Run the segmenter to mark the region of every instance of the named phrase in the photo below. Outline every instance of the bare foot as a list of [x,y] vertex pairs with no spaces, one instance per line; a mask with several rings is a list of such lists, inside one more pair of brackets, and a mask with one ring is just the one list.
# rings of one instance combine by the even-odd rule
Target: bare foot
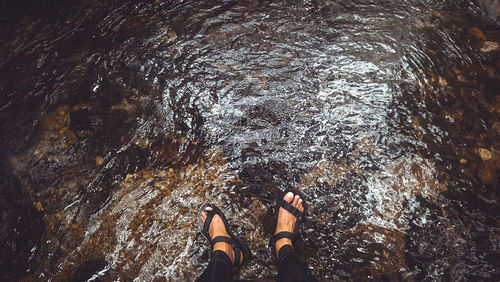
[[[211,240],[218,236],[230,237],[226,230],[224,223],[219,215],[215,214],[210,224],[209,229],[209,233]],[[233,265],[234,265],[234,251],[230,244],[225,242],[219,242],[214,244],[212,251],[220,250],[228,255]],[[201,218],[204,224],[207,217],[207,212],[202,212]],[[239,264],[243,261],[243,256],[241,256]],[[212,207],[207,207],[206,210],[212,210]]]
[[[274,234],[284,231],[292,232],[293,233],[295,225],[297,218],[285,209],[281,207],[279,209],[277,226]],[[287,202],[291,203],[293,207],[297,209],[301,212],[305,211],[302,204],[302,200],[298,195],[294,195],[292,192],[288,192],[283,199]],[[283,238],[276,241],[276,255],[278,255],[279,251],[283,246],[288,245],[292,245],[292,241],[287,238]]]

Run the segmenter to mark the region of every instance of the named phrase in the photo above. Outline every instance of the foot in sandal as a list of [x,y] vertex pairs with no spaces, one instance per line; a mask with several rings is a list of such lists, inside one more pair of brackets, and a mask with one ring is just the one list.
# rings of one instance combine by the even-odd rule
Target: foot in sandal
[[277,260],[277,255],[282,247],[286,245],[289,245],[295,248],[298,246],[293,246],[295,241],[298,237],[300,224],[305,210],[303,201],[297,192],[290,191],[286,193],[278,203],[278,212],[276,220],[276,227],[274,235],[271,238],[269,244],[273,257]]
[[[295,228],[295,224],[297,220],[297,217],[288,211],[284,207],[280,207],[278,214],[277,227],[276,225],[275,235],[283,231],[293,233]],[[302,212],[304,211],[303,202],[299,195],[295,195],[291,192],[288,192],[283,198],[284,201],[290,203],[292,207],[293,207]],[[284,245],[292,245],[292,240],[289,238],[281,238],[276,241],[276,245],[275,250],[277,254],[279,251]]]
[[[224,223],[219,215],[215,214],[209,226],[209,233],[211,240],[219,236],[231,238],[227,232]],[[232,247],[229,243],[225,242],[218,242],[213,244],[212,251],[220,250],[227,254],[234,266],[235,262],[234,255],[234,251]],[[202,222],[205,223],[207,216],[207,212],[203,210],[201,217]],[[243,258],[241,255],[240,261],[235,264],[237,265],[241,264]],[[211,207],[207,207],[206,211],[211,211],[212,209]]]
[[251,254],[249,248],[236,236],[231,232],[229,224],[224,214],[218,207],[212,204],[205,204],[200,208],[201,216],[199,221],[201,232],[209,242],[211,244],[213,252],[219,250],[227,254],[234,266],[239,266],[247,262],[250,258]]

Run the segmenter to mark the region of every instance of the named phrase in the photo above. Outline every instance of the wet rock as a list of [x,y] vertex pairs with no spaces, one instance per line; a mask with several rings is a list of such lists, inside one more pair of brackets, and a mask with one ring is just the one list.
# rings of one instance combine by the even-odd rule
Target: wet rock
[[477,2],[481,8],[487,15],[489,18],[497,22],[498,23],[500,23],[500,2],[497,0],[477,0]]
[[495,122],[492,127],[491,130],[492,134],[496,137],[500,137],[500,122]]
[[78,268],[71,276],[72,277],[68,280],[72,282],[89,281],[90,278],[94,276],[95,278],[91,281],[103,281],[103,276],[98,273],[103,270],[107,265],[106,261],[103,259],[98,259],[96,260],[90,260],[85,262],[81,264]]
[[468,33],[472,35],[478,39],[483,40],[483,41],[487,40],[486,37],[482,31],[476,27],[472,27],[468,29]]
[[69,147],[71,145],[75,144],[78,140],[78,138],[74,132],[68,129],[64,130],[62,130],[61,135],[64,141],[65,147]]
[[478,151],[478,155],[480,156],[481,160],[485,161],[490,160],[492,156],[491,157],[491,152],[487,149],[483,148],[479,148]]
[[[251,195],[260,189],[267,195],[262,194],[262,196],[271,198],[276,197],[271,193],[280,188],[284,189],[283,186],[287,187],[286,181],[290,181],[292,177],[287,170],[287,164],[275,161],[276,162],[270,162],[266,165],[258,164],[245,165],[239,174],[240,177],[243,182],[247,183],[244,192]],[[288,186],[292,186],[290,183]]]
[[123,151],[116,153],[112,158],[104,160],[104,158],[98,156],[95,160],[96,164],[100,166],[106,161],[107,165],[103,168],[103,175],[100,176],[96,183],[100,185],[95,185],[87,186],[83,192],[84,197],[90,204],[88,212],[95,212],[103,206],[108,201],[111,194],[116,186],[114,184],[124,179],[128,174],[132,174],[146,167],[148,160],[148,154],[135,145],[131,145],[130,147]]
[[261,89],[266,90],[270,89],[269,88],[269,84],[270,78],[268,77],[259,77],[261,88]]
[[129,119],[129,115],[127,111],[120,109],[116,109],[118,110],[113,110],[108,113],[102,118],[102,122],[99,126],[97,133],[99,139],[95,141],[101,141],[105,144],[107,144],[112,147],[119,146],[121,143],[121,138],[125,135],[130,132],[131,127],[130,123],[126,123]]
[[131,118],[135,117],[135,111],[137,107],[135,104],[130,104],[128,100],[129,99],[123,98],[119,104],[116,104],[111,107],[111,110],[123,110],[129,113],[129,117]]
[[163,165],[171,167],[176,165],[178,159],[179,151],[180,144],[174,139],[167,138],[169,139],[162,139],[156,142],[152,146],[154,152],[156,153],[154,158],[156,163],[160,165]]
[[177,39],[177,35],[174,30],[170,30],[162,39],[162,42],[167,45],[173,42]]
[[498,42],[488,41],[484,41],[480,43],[480,50],[485,53],[496,52],[500,51],[500,45]]
[[43,126],[45,130],[51,131],[55,131],[59,130],[64,127],[66,127],[69,125],[70,119],[67,111],[67,107],[59,107],[53,111],[48,113],[43,117],[42,122],[42,126]]
[[492,160],[495,164],[496,169],[500,169],[500,150],[492,150]]
[[104,163],[104,158],[100,156],[96,157],[96,163],[99,167],[100,166]]
[[[86,230],[77,226],[85,225],[86,220],[69,223],[63,233],[66,237],[69,232],[73,232],[72,237],[80,238],[86,235],[87,240],[78,241],[60,252],[67,252],[62,257],[66,261],[57,266],[58,276],[54,277],[54,281],[88,281],[88,277],[106,268],[111,268],[105,275],[120,277],[126,281],[138,275],[148,281],[151,273],[146,268],[158,273],[168,267],[174,266],[187,271],[186,278],[172,279],[176,281],[193,281],[197,273],[202,273],[197,264],[194,272],[191,264],[198,257],[185,256],[186,245],[177,243],[190,241],[197,223],[196,210],[192,208],[211,199],[219,205],[223,203],[216,195],[224,195],[220,188],[238,182],[237,174],[226,169],[222,153],[210,154],[196,164],[174,169],[155,169],[147,168],[129,175],[119,185],[118,197],[113,197],[109,202],[109,207],[97,215],[101,221],[95,233],[85,234]],[[250,218],[265,212],[262,202],[254,198],[252,209],[236,217],[240,218]],[[118,250],[117,260],[107,265],[102,258]],[[192,255],[201,255],[199,245],[190,248]],[[174,207],[173,212],[165,212],[165,206]],[[258,236],[252,236],[261,242],[263,236],[261,232]],[[51,261],[46,261],[47,265],[54,265]],[[52,218],[57,224],[60,219]],[[154,234],[146,235],[150,230]],[[264,243],[262,247],[268,253]],[[110,280],[104,275],[103,280]],[[205,241],[202,246],[206,250]],[[165,238],[166,233],[171,238]],[[167,250],[170,255],[164,255]],[[183,199],[190,199],[186,203]],[[247,222],[238,225],[244,226]],[[56,224],[53,228],[58,228]]]
[[69,129],[79,131],[84,130],[90,130],[92,129],[92,125],[89,117],[91,112],[87,109],[82,109],[74,111],[70,115],[70,120]]
[[447,80],[445,78],[441,77],[439,77],[439,84],[442,86],[447,86],[448,84]]
[[36,192],[38,192],[53,188],[60,182],[61,178],[61,165],[55,160],[52,159],[38,162],[35,166],[31,168],[29,172],[31,183],[31,189]]
[[41,127],[36,128],[33,131],[33,124],[37,117],[36,113],[30,112],[28,106],[23,107],[16,107],[15,109],[5,108],[0,113],[0,128],[1,134],[0,143],[0,147],[9,151],[13,151],[32,145],[41,132]]
[[494,162],[490,160],[486,161],[483,161],[479,166],[477,171],[477,175],[480,180],[485,183],[490,184],[495,184],[496,180],[496,171]]
[[[203,148],[201,140],[197,140],[195,141],[193,137],[187,138],[183,136],[178,137],[171,134],[153,141],[151,145],[152,158],[154,164],[164,167],[176,167],[196,163],[200,158]],[[142,147],[147,147],[147,144],[143,144]],[[140,143],[138,147],[141,147]]]
[[[451,242],[455,237],[440,207],[434,203],[422,197],[416,197],[417,204],[415,209],[411,211],[406,211],[406,216],[409,218],[404,240],[404,258],[410,270],[415,281],[423,281],[427,278],[432,277],[433,273],[440,272],[446,269],[445,263],[448,257],[453,257],[458,250],[450,250],[449,247],[452,243]],[[432,229],[440,232],[429,232]],[[436,258],[439,263],[435,263]]]
[[44,226],[39,212],[35,209],[34,205],[30,202],[29,197],[21,192],[21,188],[18,182],[10,172],[8,167],[0,163],[0,281],[17,281],[22,279],[34,262],[33,257],[37,251],[41,237],[44,232]]
[[40,201],[36,201],[38,202],[34,202],[33,204],[35,207],[39,212],[44,211],[44,209]]
[[148,157],[147,153],[142,150],[136,145],[132,145],[124,151],[119,153],[114,159],[110,161],[111,165],[109,170],[106,173],[113,179],[117,181],[123,180],[127,174],[131,174],[136,172],[146,166]]
[[[387,229],[377,226],[369,224],[365,225],[360,225],[340,238],[340,244],[349,246],[345,255],[342,259],[350,264],[351,268],[350,271],[355,281],[375,280],[376,281],[406,281],[409,276],[409,270],[406,264],[404,249],[405,245],[405,234],[399,231]],[[363,242],[362,247],[359,245],[353,246],[349,243],[353,241]],[[373,237],[383,238],[381,242],[376,242]],[[353,260],[354,256],[358,259]]]
[[[485,71],[489,78],[495,79],[496,77],[496,73],[494,68],[490,66],[486,65],[482,65],[483,70]],[[494,111],[494,110],[491,106],[493,105],[486,105],[488,110],[490,111]]]

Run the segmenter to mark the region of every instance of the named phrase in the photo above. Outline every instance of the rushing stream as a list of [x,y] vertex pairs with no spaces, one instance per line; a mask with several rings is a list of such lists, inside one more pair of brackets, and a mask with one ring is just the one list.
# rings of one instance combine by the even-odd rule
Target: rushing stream
[[273,230],[273,215],[276,197],[289,186],[303,192],[310,207],[303,227],[305,244],[302,256],[319,280],[456,281],[500,280],[500,121],[500,30],[483,6],[469,1],[366,0],[254,1],[43,1],[2,1],[0,15],[0,185],[1,239],[0,281],[52,281],[189,281],[197,277],[208,263],[209,247],[198,229],[198,209],[205,201],[220,205],[254,252],[254,259],[237,275],[241,279],[272,279],[277,271],[266,244]]

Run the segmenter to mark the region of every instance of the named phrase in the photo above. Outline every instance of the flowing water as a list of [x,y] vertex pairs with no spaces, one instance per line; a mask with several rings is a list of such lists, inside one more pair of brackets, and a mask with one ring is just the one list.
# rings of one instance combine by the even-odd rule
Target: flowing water
[[207,201],[221,206],[239,234],[245,237],[254,253],[251,263],[240,270],[239,279],[272,279],[277,272],[266,245],[273,230],[273,211],[277,197],[289,187],[301,190],[310,208],[303,226],[304,240],[302,257],[319,280],[500,280],[500,214],[498,176],[500,165],[500,46],[500,31],[475,3],[464,1],[369,0],[251,1],[25,1],[23,5],[4,1],[1,12],[0,47],[1,217],[2,258],[0,264],[2,280],[49,281],[175,281],[194,280],[208,263],[209,249],[198,228],[198,208]]

